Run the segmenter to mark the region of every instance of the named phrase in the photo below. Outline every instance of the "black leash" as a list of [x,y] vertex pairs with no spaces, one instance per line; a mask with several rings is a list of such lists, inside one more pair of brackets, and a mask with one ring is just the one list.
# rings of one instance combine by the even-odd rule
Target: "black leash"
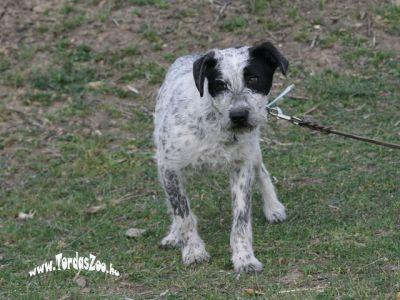
[[287,121],[292,124],[296,125],[327,134],[333,134],[341,136],[374,144],[395,149],[400,150],[400,145],[398,144],[390,143],[369,138],[357,135],[336,130],[331,127],[333,126],[325,126],[312,121],[305,120],[294,116],[290,116],[283,114],[282,110],[278,107],[271,108],[267,107],[266,109],[269,114],[279,119]]

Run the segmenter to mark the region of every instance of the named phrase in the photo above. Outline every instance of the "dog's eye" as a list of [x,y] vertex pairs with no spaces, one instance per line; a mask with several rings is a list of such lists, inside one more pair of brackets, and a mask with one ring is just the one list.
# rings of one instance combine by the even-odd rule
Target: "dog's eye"
[[216,80],[215,83],[215,88],[220,91],[227,89],[227,85],[224,81],[220,80]]
[[258,77],[256,76],[251,76],[247,77],[247,80],[246,80],[249,85],[253,85],[257,83],[258,81]]

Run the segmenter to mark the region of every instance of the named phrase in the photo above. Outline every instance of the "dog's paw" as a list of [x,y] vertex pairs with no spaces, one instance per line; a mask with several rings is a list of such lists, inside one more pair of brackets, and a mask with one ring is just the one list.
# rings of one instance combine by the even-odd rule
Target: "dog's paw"
[[203,242],[199,243],[192,243],[187,245],[182,248],[182,258],[183,262],[185,265],[189,265],[193,263],[198,263],[210,260],[210,256],[206,250]]
[[258,273],[263,271],[263,266],[261,262],[252,254],[247,254],[243,255],[239,254],[235,254],[234,256],[233,254],[232,261],[234,266],[234,270],[238,273],[244,272],[249,273],[254,273],[254,272]]
[[170,233],[162,239],[160,245],[163,247],[176,247],[180,246],[181,242],[180,238],[176,235],[174,233]]
[[271,223],[281,222],[285,220],[286,219],[286,215],[285,208],[282,203],[281,204],[278,200],[277,202],[273,203],[273,205],[269,207],[264,207],[264,213],[267,220]]

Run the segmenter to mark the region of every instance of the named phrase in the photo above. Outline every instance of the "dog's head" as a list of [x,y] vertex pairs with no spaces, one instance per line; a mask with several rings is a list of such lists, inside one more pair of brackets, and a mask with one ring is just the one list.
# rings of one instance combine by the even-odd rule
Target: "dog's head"
[[[246,131],[257,127],[260,122],[264,118],[265,110],[264,106],[271,87],[274,73],[277,67],[285,76],[288,68],[288,61],[269,41],[252,47],[246,47],[231,48],[220,50],[212,50],[195,61],[193,65],[193,70],[194,80],[201,97],[210,97],[214,107],[218,110],[223,125],[228,128],[235,131]],[[205,81],[209,84],[204,85]]]

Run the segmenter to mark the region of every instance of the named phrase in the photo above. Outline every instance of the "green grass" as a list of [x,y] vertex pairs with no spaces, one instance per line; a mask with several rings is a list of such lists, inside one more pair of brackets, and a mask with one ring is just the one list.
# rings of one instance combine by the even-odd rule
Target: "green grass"
[[[322,11],[328,9],[329,1],[318,1],[312,19],[308,19],[305,8],[275,1],[245,1],[246,16],[232,13],[230,6],[216,25],[209,41],[170,22],[170,16],[178,16],[179,21],[192,21],[198,31],[210,25],[199,22],[199,16],[212,10],[208,3],[197,4],[195,11],[162,1],[115,0],[102,7],[94,1],[66,1],[45,14],[57,18],[55,24],[45,23],[48,29],[33,34],[33,46],[23,46],[11,53],[0,53],[0,236],[0,298],[77,298],[154,299],[164,293],[167,299],[234,299],[253,298],[251,290],[264,299],[394,299],[400,290],[400,189],[399,184],[400,152],[338,137],[318,134],[271,119],[262,134],[262,148],[265,164],[275,179],[278,196],[287,207],[288,220],[282,224],[268,225],[262,214],[260,192],[254,189],[253,218],[255,256],[265,265],[264,273],[235,275],[231,267],[229,242],[231,211],[228,174],[222,171],[189,171],[187,188],[193,210],[199,220],[199,231],[212,258],[210,263],[186,267],[181,262],[180,250],[158,247],[170,224],[163,193],[158,181],[152,140],[154,97],[169,64],[179,55],[200,50],[196,46],[203,43],[205,49],[219,46],[219,39],[237,41],[239,32],[248,41],[256,40],[266,30],[279,31],[267,13],[272,12],[282,17],[282,27],[293,26],[287,37],[308,48],[315,24],[329,24],[330,20]],[[297,83],[294,94],[305,96],[308,100],[285,100],[281,107],[289,114],[300,115],[318,105],[311,118],[340,129],[399,144],[400,96],[400,66],[397,49],[387,49],[372,45],[361,31],[346,27],[347,23],[323,30],[318,44],[311,51],[324,51],[338,44],[341,48],[337,55],[342,65],[324,65],[317,70],[305,54],[301,61],[291,60],[289,76],[281,84]],[[74,280],[76,272],[71,270],[28,277],[28,271],[61,252],[66,256],[74,256],[76,250],[85,257],[94,252],[101,261],[112,264],[122,275],[118,278],[95,272],[81,271],[80,276],[86,279],[86,288],[79,287]],[[106,21],[118,10],[132,9],[140,6],[140,17],[129,10],[124,19],[132,28],[124,45],[102,47],[85,39],[73,39],[82,27],[96,34],[109,29]],[[391,5],[372,9],[385,20],[380,24],[388,34],[396,36],[394,16],[397,11]],[[128,239],[124,232],[132,227],[147,229],[146,233],[138,239]],[[22,221],[17,218],[18,213],[35,211],[34,219]],[[106,209],[93,214],[85,213],[86,208],[105,204]],[[356,8],[349,8],[348,18],[359,15]],[[129,83],[140,91],[137,95],[125,88]],[[160,27],[161,19],[169,25]],[[167,49],[160,51],[165,42]]]
[[144,6],[155,6],[158,8],[162,9],[166,9],[170,7],[170,6],[167,1],[163,0],[128,0],[128,3],[135,5]]
[[163,67],[158,65],[158,64],[150,62],[142,63],[136,64],[132,71],[127,72],[126,74],[121,77],[121,80],[125,82],[130,82],[134,80],[141,79],[145,79],[152,85],[161,83],[162,80],[165,74],[165,71]]
[[151,25],[147,23],[143,23],[141,27],[141,30],[143,38],[147,40],[151,45],[153,50],[157,50],[158,51],[162,49],[162,39],[160,35]]
[[387,31],[392,34],[398,36],[400,36],[400,25],[398,19],[399,21],[400,15],[400,7],[396,5],[392,4],[392,5],[387,4],[387,5],[380,6],[378,9],[379,14],[383,17],[383,21],[388,24],[388,26]]
[[3,55],[0,55],[0,72],[3,72],[9,69],[11,65],[11,63],[9,59]]
[[221,22],[220,27],[223,31],[229,31],[227,32],[236,31],[242,29],[244,29],[247,25],[248,23],[245,17],[241,16],[236,16],[238,17],[233,17],[229,19],[225,20]]

